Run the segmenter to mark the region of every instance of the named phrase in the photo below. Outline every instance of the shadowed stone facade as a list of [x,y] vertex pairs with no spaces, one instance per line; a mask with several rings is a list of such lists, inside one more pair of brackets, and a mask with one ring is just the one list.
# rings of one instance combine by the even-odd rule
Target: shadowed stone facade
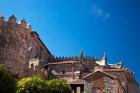
[[[63,79],[68,82],[71,86],[73,90],[73,93],[139,93],[139,86],[136,80],[135,79],[133,72],[124,67],[123,64],[120,63],[111,65],[106,63],[107,64],[103,66],[101,63],[101,65],[97,64],[95,60],[90,62],[87,62],[83,57],[83,61],[79,59],[79,61],[67,61],[51,62],[45,65],[44,67],[46,70],[48,74],[47,78],[50,79],[55,78],[59,78]],[[104,59],[105,58],[101,59],[104,60]],[[101,62],[103,62],[102,60]]]
[[[36,68],[37,68],[42,65],[48,62],[48,60],[51,56],[50,52],[49,52],[40,39],[36,32],[34,32],[31,30],[31,26],[27,24],[25,20],[23,19],[18,23],[16,23],[16,18],[13,14],[12,16],[10,16],[8,21],[5,21],[5,18],[2,16],[0,16],[0,64],[5,64],[6,68],[12,72],[15,76],[19,78],[32,75],[33,74],[35,69],[30,69],[29,67],[30,59],[31,60],[34,59],[38,59],[39,61],[37,65],[36,62],[38,61],[32,61],[32,64],[30,64],[30,65],[34,65],[35,63]],[[36,71],[37,72],[40,70]]]
[[[30,38],[30,31],[31,29],[21,24],[17,24],[16,22],[16,18],[14,15],[8,18],[10,19],[8,21],[4,21],[4,17],[0,17],[0,62],[1,64],[5,64],[5,65],[10,71],[16,75],[17,74],[20,74],[20,76],[19,77],[25,76],[24,75],[24,74],[26,70],[28,66],[29,57],[27,56],[29,55],[28,50],[28,45]],[[22,74],[19,73],[24,73]]]

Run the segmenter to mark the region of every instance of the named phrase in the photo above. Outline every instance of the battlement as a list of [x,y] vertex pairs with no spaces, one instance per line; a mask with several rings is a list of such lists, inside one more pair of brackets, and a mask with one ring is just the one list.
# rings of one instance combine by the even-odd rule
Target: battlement
[[25,30],[31,31],[31,25],[29,24],[27,24],[26,20],[24,18],[19,21],[19,23],[16,22],[17,18],[16,20],[16,17],[13,15],[9,17],[8,21],[5,20],[5,17],[1,16],[0,17],[0,27],[4,28],[7,27],[12,29],[15,30],[22,28],[27,29]]
[[[10,71],[20,78],[26,76],[30,75],[37,72],[33,71],[33,73],[30,73],[30,72],[31,65],[35,65],[34,66],[33,70],[39,70],[39,65],[42,65],[48,62],[49,57],[50,59],[51,54],[44,44],[43,43],[39,37],[38,33],[36,32],[32,32],[31,24],[30,26],[23,17],[17,24],[17,18],[13,15],[11,16],[10,16],[8,20],[5,20],[5,17],[1,16],[0,17],[0,64],[4,64],[9,71]],[[35,59],[37,60],[32,60]],[[40,59],[37,59],[38,58]]]
[[[51,62],[55,62],[68,61],[80,61],[80,58],[82,57],[78,56],[66,57],[62,56],[56,57],[52,56],[51,58]],[[84,59],[84,61],[94,61],[99,60],[99,58],[92,56],[86,56],[82,59]]]

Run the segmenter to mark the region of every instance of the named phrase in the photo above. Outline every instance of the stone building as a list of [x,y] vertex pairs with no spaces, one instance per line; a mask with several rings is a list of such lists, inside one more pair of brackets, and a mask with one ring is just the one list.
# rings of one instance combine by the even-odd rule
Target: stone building
[[10,16],[8,21],[5,21],[3,16],[0,17],[0,63],[5,64],[6,67],[12,72],[16,75],[20,74],[19,73],[23,73],[18,76],[20,77],[24,76],[24,70],[25,71],[26,71],[28,64],[28,59],[29,61],[28,54],[29,54],[27,50],[28,50],[28,44],[30,36],[30,30],[31,30],[29,26],[30,25],[25,25],[23,24],[27,22],[20,23],[22,24],[17,24],[16,22],[16,18],[13,14],[12,16]]
[[63,79],[69,83],[73,89],[73,93],[139,93],[139,86],[135,79],[133,72],[132,72],[124,67],[122,63],[114,64],[113,65],[107,64],[107,59],[105,53],[102,59],[100,59],[92,57],[84,57],[83,52],[81,52],[79,57],[68,58],[64,58],[54,59],[54,61],[52,61],[46,64],[44,67],[47,71],[48,75],[48,79],[56,78],[60,78]]
[[2,16],[0,16],[0,64],[4,64],[8,70],[10,70],[13,75],[18,78],[20,78],[28,76],[32,76],[33,74],[37,74],[41,75],[46,79],[60,78],[65,80],[68,84],[70,84],[73,90],[73,93],[140,93],[139,90],[139,86],[136,80],[135,79],[133,72],[125,68],[122,63],[112,64],[108,64],[107,60],[106,53],[104,53],[103,58],[91,57],[84,56],[84,53],[81,51],[79,56],[67,57],[54,57],[43,43],[40,38],[37,32],[33,31],[32,32],[31,25],[28,25],[25,19],[20,20],[20,22],[16,24],[16,18],[13,14],[12,16],[10,16],[8,21],[5,21],[5,18]]
[[[41,69],[38,68],[45,64],[46,64],[51,57],[51,53],[49,51],[43,43],[39,37],[39,36],[36,32],[32,31],[31,26],[26,23],[25,19],[20,20],[18,24],[16,21],[16,17],[13,15],[11,16],[10,16],[8,21],[5,21],[5,18],[2,16],[0,16],[0,64],[5,64],[6,68],[8,68],[11,72],[12,73],[18,78],[22,78],[23,77],[32,75],[34,73],[40,73]],[[38,71],[34,71],[35,69],[36,68],[40,69]],[[33,67],[34,69],[30,68]]]

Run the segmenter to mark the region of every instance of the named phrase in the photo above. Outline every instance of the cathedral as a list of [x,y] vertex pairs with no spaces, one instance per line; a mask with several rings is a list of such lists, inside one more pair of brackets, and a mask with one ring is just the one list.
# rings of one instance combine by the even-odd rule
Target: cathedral
[[28,24],[24,18],[19,21],[19,23],[16,22],[16,17],[12,14],[6,22],[5,17],[1,16],[0,17],[0,64],[4,64],[7,69],[13,74],[13,76],[19,79],[21,78],[30,76],[35,75],[39,75],[43,77],[44,79],[48,79],[59,78],[64,80],[70,85],[72,89],[72,93],[140,93],[139,89],[139,85],[137,81],[135,79],[134,73],[130,70],[126,68],[125,67],[120,61],[116,64],[109,64],[108,60],[107,59],[106,53],[104,53],[102,58],[98,58],[93,56],[89,56],[89,57],[84,55],[83,51],[80,52],[79,56],[67,57],[56,57],[53,55],[51,53],[45,45],[41,40],[38,33],[34,31],[32,31],[31,25]]

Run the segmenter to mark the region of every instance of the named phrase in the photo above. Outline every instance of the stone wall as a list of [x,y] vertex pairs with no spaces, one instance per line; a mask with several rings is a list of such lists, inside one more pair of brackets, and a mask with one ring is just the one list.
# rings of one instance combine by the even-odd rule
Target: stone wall
[[29,57],[30,59],[39,58],[40,64],[39,63],[40,66],[44,65],[48,63],[49,59],[51,59],[51,54],[47,48],[46,47],[41,40],[39,36],[36,32],[31,32],[30,35],[31,38],[29,44]]
[[[34,74],[40,73],[40,75],[43,74],[45,75],[45,72],[42,72],[42,65],[46,64],[49,60],[51,58],[51,54],[44,44],[43,43],[39,37],[39,36],[36,32],[32,32],[31,30],[31,26],[26,23],[25,19],[20,20],[18,24],[16,21],[16,17],[13,15],[11,16],[10,16],[8,21],[5,21],[5,18],[2,16],[0,16],[0,64],[4,64],[8,70],[13,73],[16,77],[21,78],[21,77],[30,76]],[[38,66],[36,68],[32,69],[28,67],[32,64],[28,62],[32,62],[33,65]],[[31,61],[28,61],[33,59],[38,59],[38,64],[35,63]]]
[[18,77],[22,77],[25,76],[26,70],[28,68],[29,60],[28,45],[30,38],[30,30],[31,30],[29,25],[26,25],[26,24],[25,20],[21,20],[19,25],[17,22],[16,24],[16,20],[15,16],[11,16],[7,22],[6,20],[5,22],[4,17],[0,17],[0,64],[5,64],[6,68],[16,75],[18,75]]

